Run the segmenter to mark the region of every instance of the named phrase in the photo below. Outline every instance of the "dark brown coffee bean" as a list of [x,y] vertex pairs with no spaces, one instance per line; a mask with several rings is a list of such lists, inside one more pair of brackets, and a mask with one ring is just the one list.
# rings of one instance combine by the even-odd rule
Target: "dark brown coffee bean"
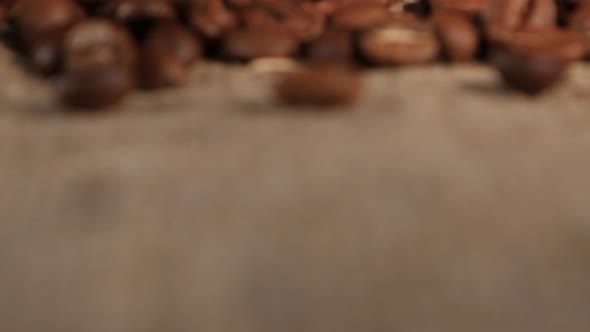
[[357,100],[360,94],[362,87],[362,80],[358,73],[346,68],[334,67],[314,67],[300,70],[286,74],[278,81],[275,87],[275,92],[282,102],[293,105],[333,106],[338,105],[349,104]]
[[433,30],[429,25],[424,24],[390,23],[367,31],[361,36],[360,45],[363,55],[370,61],[376,64],[387,65],[412,65],[428,63],[436,59],[439,54],[440,47]]
[[542,29],[555,28],[557,25],[557,7],[554,0],[495,0],[489,2],[488,8],[486,12],[486,18],[488,39],[493,43],[504,43],[509,42],[514,32],[523,29]]
[[305,41],[317,38],[324,31],[324,15],[311,10],[305,6],[287,2],[276,2],[278,3],[253,5],[243,8],[240,12],[240,16],[243,26],[250,28],[283,29],[289,31],[295,39]]
[[83,19],[85,15],[81,7],[71,0],[50,0],[41,2],[28,0],[22,0],[14,3],[11,9],[10,17],[17,36],[16,44],[23,50],[32,70],[43,75],[52,75],[59,71],[61,63],[61,50],[63,37],[70,27]]
[[66,71],[72,71],[90,66],[108,66],[113,65],[133,70],[137,62],[137,52],[135,44],[127,31],[120,26],[109,21],[100,19],[91,19],[83,22],[71,28],[64,40],[64,66]]
[[13,23],[18,35],[19,40],[25,49],[29,48],[37,42],[44,39],[49,35],[53,37],[59,34],[63,34],[66,30],[74,24],[80,21],[85,15],[81,7],[74,0],[46,0],[42,1],[34,0],[19,0],[11,7],[10,18]]
[[573,12],[569,18],[568,27],[571,29],[580,33],[585,37],[588,42],[590,42],[590,2],[584,2],[577,7],[576,11]]
[[[286,100],[301,100],[305,103],[338,103],[346,88],[332,85],[334,76],[346,80],[357,74],[331,68],[336,64],[355,67],[353,63],[379,65],[416,65],[436,61],[441,54],[450,61],[468,61],[489,56],[486,52],[491,49],[498,51],[502,70],[507,81],[523,90],[535,90],[511,75],[519,72],[507,65],[530,59],[531,65],[522,69],[529,76],[550,77],[551,67],[543,72],[540,63],[568,63],[587,57],[590,40],[590,2],[586,0],[107,0],[0,0],[0,24],[4,22],[3,13],[9,12],[6,22],[10,35],[8,41],[20,51],[34,71],[43,74],[60,74],[60,89],[63,100],[73,105],[102,107],[118,100],[137,83],[140,87],[152,89],[184,84],[188,78],[191,64],[202,55],[218,60],[246,61],[283,59],[292,64],[302,59],[312,67],[284,81],[293,83],[292,94],[284,94]],[[328,88],[310,92],[296,83],[317,77],[319,72],[325,75]],[[316,69],[318,62],[325,66]]]
[[141,39],[156,25],[162,21],[172,21],[177,18],[175,9],[171,1],[165,0],[118,0],[118,4],[114,8],[113,17],[117,20],[129,27],[135,36]]
[[486,10],[489,1],[496,1],[494,0],[432,0],[432,7],[435,12],[442,11],[456,11],[460,12],[464,14],[474,15],[482,13]]
[[510,29],[531,28],[541,28],[554,27],[557,22],[557,7],[554,0],[498,0],[490,2],[488,16],[489,24],[500,24]]
[[295,39],[291,37],[290,33],[285,30],[277,29],[271,30],[263,28],[253,28],[245,30],[236,30],[229,33],[223,41],[223,53],[226,58],[244,61],[260,57],[274,57],[293,56],[298,50],[299,46]]
[[118,66],[92,66],[85,68],[80,68],[76,70],[68,72],[58,81],[58,89],[61,100],[68,105],[78,108],[97,109],[111,106],[121,101],[126,94],[134,87],[134,81],[133,77],[129,71]]
[[141,88],[146,89],[156,89],[183,85],[186,83],[189,73],[188,66],[183,63],[178,58],[171,56],[165,52],[161,52],[154,49],[147,49],[142,52],[139,73],[139,83]]
[[347,30],[333,29],[326,32],[307,46],[306,55],[308,60],[324,62],[351,62],[354,60],[354,56],[353,33]]
[[105,20],[94,19],[85,21],[71,28],[64,40],[64,73],[59,81],[58,88],[62,100],[72,106],[84,108],[100,108],[109,106],[121,100],[133,87],[135,83],[135,74],[137,59],[136,48],[128,33],[120,26]]
[[6,21],[8,14],[8,9],[4,5],[0,5],[0,26],[3,26],[6,22]]
[[62,61],[62,38],[61,34],[56,36],[47,36],[33,44],[29,48],[27,55],[28,62],[34,72],[47,76],[58,73],[61,67]]
[[455,11],[437,11],[434,18],[438,36],[444,53],[447,59],[454,61],[468,61],[473,59],[478,51],[479,43],[479,35],[472,18],[463,12]]
[[356,2],[339,8],[332,16],[332,24],[336,27],[343,29],[356,30],[363,30],[382,23],[388,20],[392,16],[386,5],[375,2]]
[[223,1],[224,0],[186,0],[182,5],[181,10],[186,13],[190,25],[205,37],[213,39],[214,38],[219,38],[236,28],[238,24],[238,20],[235,14],[227,8]]
[[141,57],[139,73],[141,87],[151,89],[182,85],[186,82],[188,75],[190,65],[200,56],[200,47],[195,38],[190,32],[180,25],[173,23],[164,23],[154,29],[148,36],[141,50]]
[[588,45],[583,35],[577,32],[569,30],[550,29],[540,30],[522,30],[513,34],[512,38],[508,43],[504,44],[511,48],[523,49],[531,52],[548,54],[567,62],[579,60],[585,57],[588,52]]
[[510,86],[525,93],[533,95],[539,94],[555,84],[561,79],[567,67],[567,62],[553,56],[542,53],[533,52],[514,49],[499,50],[495,57],[494,61],[505,82]]
[[192,64],[196,60],[201,57],[202,53],[201,46],[197,36],[196,36],[189,30],[178,23],[170,22],[164,22],[155,27],[149,34],[143,44],[143,49],[151,49],[170,54],[173,57],[178,59],[184,64],[188,66]]

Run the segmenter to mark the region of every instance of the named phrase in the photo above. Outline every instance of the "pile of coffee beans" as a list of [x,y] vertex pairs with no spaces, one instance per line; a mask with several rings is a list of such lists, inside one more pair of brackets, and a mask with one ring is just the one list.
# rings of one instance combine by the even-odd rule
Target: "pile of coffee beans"
[[160,89],[186,84],[190,66],[199,60],[249,63],[263,59],[289,59],[299,64],[281,75],[276,85],[276,95],[289,104],[333,105],[354,102],[362,88],[359,70],[377,66],[414,66],[437,62],[483,62],[496,67],[507,84],[524,93],[538,94],[560,80],[570,63],[585,59],[589,52],[590,28],[590,0],[0,0],[0,17],[7,43],[21,54],[32,71],[52,79],[63,102],[76,108],[100,109],[118,102],[135,89]]

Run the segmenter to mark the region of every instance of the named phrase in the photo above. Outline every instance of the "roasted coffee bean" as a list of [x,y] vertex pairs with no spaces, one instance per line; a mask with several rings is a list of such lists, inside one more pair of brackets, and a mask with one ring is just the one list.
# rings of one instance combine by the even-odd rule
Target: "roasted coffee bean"
[[121,100],[135,85],[135,73],[137,61],[136,47],[129,34],[120,26],[105,20],[93,19],[78,24],[70,29],[64,40],[64,73],[59,81],[58,88],[62,100],[69,105],[84,108],[100,108],[108,106]]
[[354,39],[353,34],[350,30],[336,29],[331,29],[315,40],[308,45],[306,51],[306,58],[311,61],[318,62],[352,62],[354,59]]
[[583,35],[575,31],[555,29],[547,29],[545,30],[522,30],[513,34],[512,39],[508,42],[506,47],[513,48],[523,49],[533,53],[542,53],[551,55],[564,61],[575,61],[584,58],[588,51],[587,43]]
[[[21,53],[32,71],[44,75],[57,75],[61,99],[71,105],[82,107],[106,107],[119,100],[135,87],[151,89],[182,85],[188,81],[191,64],[203,56],[210,59],[240,62],[254,61],[254,67],[267,68],[265,63],[302,63],[308,68],[285,76],[277,90],[284,100],[296,104],[335,104],[354,100],[357,92],[352,92],[357,73],[333,67],[361,68],[368,65],[396,66],[426,64],[442,58],[454,62],[490,59],[489,50],[493,50],[498,67],[509,85],[532,94],[555,82],[569,63],[587,58],[590,41],[590,2],[586,0],[108,0],[0,0],[0,23],[7,34],[8,43]],[[338,86],[335,78],[340,78],[344,84]],[[319,88],[318,82],[325,84],[327,88]]]
[[360,75],[356,72],[345,67],[333,66],[323,66],[321,67],[306,68],[285,74],[277,83],[275,87],[275,91],[280,100],[286,104],[295,105],[332,106],[352,103],[358,99],[363,84]]
[[543,53],[532,52],[520,49],[502,49],[496,54],[494,59],[495,63],[505,82],[510,86],[518,90],[531,95],[539,94],[555,84],[562,78],[564,73],[567,68],[567,62],[554,56]]
[[295,55],[298,50],[299,46],[296,40],[285,29],[275,29],[271,30],[263,28],[252,28],[245,30],[236,30],[229,33],[225,38],[223,42],[223,53],[226,58],[236,60],[245,61],[261,57],[279,57]]
[[81,68],[68,72],[59,79],[57,87],[61,100],[65,103],[76,108],[91,109],[96,109],[108,107],[119,102],[130,92],[134,85],[134,79],[132,74],[123,67],[109,65],[111,66],[92,66],[85,68]]
[[157,27],[148,35],[144,44],[141,50],[141,58],[139,72],[141,88],[151,89],[181,85],[185,83],[187,79],[190,65],[201,55],[201,50],[196,38],[192,33],[180,25],[173,23],[164,23]]
[[141,40],[155,25],[162,21],[172,21],[177,18],[175,9],[171,1],[165,0],[118,0],[118,4],[114,5],[112,14],[115,19],[128,26],[131,31]]
[[388,20],[391,16],[387,6],[383,4],[375,2],[359,2],[347,5],[340,8],[334,13],[331,20],[333,25],[341,29],[360,30],[372,27]]
[[296,40],[309,40],[319,37],[323,31],[325,17],[320,13],[311,10],[306,6],[298,6],[292,3],[284,2],[271,3],[259,4],[245,7],[240,12],[240,18],[243,25],[247,28],[283,29],[289,31]]
[[172,22],[167,22],[159,25],[153,29],[147,37],[143,44],[143,49],[152,49],[167,53],[180,60],[183,64],[188,66],[194,63],[202,54],[201,46],[197,37],[189,30],[180,24]]
[[3,26],[5,24],[7,15],[7,9],[4,5],[0,5],[0,26]]
[[432,5],[434,12],[445,11],[455,11],[470,15],[477,15],[483,13],[486,9],[489,1],[496,1],[494,0],[432,0]]
[[409,24],[405,22],[394,22],[371,29],[365,32],[361,37],[360,45],[363,55],[372,63],[384,65],[413,65],[422,64],[434,61],[439,54],[440,48],[434,31],[430,25],[422,23],[413,24]]
[[49,35],[33,44],[29,48],[27,56],[27,59],[33,71],[44,76],[52,75],[58,73],[62,64],[62,36],[58,34],[59,35]]
[[186,83],[189,72],[189,67],[182,63],[182,61],[170,55],[165,52],[161,52],[157,50],[148,48],[142,52],[139,73],[139,83],[141,88],[146,89],[156,89],[183,85]]
[[223,0],[186,0],[181,3],[181,11],[184,13],[188,13],[186,19],[191,27],[195,29],[204,36],[208,38],[219,38],[237,27],[238,23],[238,19],[236,14],[228,9]]
[[46,0],[42,1],[34,0],[19,0],[11,7],[9,15],[16,31],[21,45],[26,49],[30,49],[37,42],[50,36],[52,38],[57,35],[62,34],[73,25],[81,20],[85,15],[81,7],[73,0]]
[[459,11],[440,11],[435,14],[435,18],[437,32],[445,57],[452,61],[467,61],[473,59],[478,51],[479,44],[479,35],[472,18],[468,15]]
[[486,13],[486,18],[488,38],[492,43],[504,43],[510,41],[514,32],[523,29],[540,29],[555,28],[558,22],[557,17],[558,11],[554,0],[495,0],[490,1]]
[[103,19],[91,19],[78,24],[71,28],[64,40],[64,69],[67,71],[73,71],[91,66],[117,66],[131,70],[136,66],[137,60],[137,54],[136,45],[127,31],[119,25]]
[[568,26],[573,30],[578,32],[585,36],[586,40],[590,42],[590,2],[585,2],[580,4],[578,8],[569,18]]

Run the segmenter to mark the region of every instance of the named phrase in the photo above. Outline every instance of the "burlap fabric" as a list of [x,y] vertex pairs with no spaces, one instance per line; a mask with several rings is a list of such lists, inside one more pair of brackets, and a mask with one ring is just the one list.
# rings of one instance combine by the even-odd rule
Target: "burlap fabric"
[[374,71],[368,74],[362,101],[345,111],[289,110],[269,97],[267,79],[248,69],[214,64],[197,65],[188,88],[134,96],[112,113],[64,117],[45,84],[25,74],[9,52],[2,50],[0,62],[0,332],[136,332],[389,331],[420,332],[590,331],[590,68],[586,65],[575,66],[564,84],[535,100],[502,89],[491,69],[474,65]]

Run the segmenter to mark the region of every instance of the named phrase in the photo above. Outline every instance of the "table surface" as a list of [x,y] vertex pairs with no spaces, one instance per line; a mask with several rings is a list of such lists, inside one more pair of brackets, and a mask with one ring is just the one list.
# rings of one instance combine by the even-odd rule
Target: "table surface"
[[269,96],[269,78],[251,69],[209,63],[196,66],[189,86],[177,90],[134,95],[119,108],[105,114],[66,115],[57,107],[47,84],[24,73],[10,52],[0,49],[0,331],[22,332],[249,331],[519,331],[590,331],[590,108],[590,65],[574,66],[563,84],[536,99],[505,90],[491,69],[475,65],[380,70],[367,73],[365,94],[357,105],[341,110],[288,109]]

